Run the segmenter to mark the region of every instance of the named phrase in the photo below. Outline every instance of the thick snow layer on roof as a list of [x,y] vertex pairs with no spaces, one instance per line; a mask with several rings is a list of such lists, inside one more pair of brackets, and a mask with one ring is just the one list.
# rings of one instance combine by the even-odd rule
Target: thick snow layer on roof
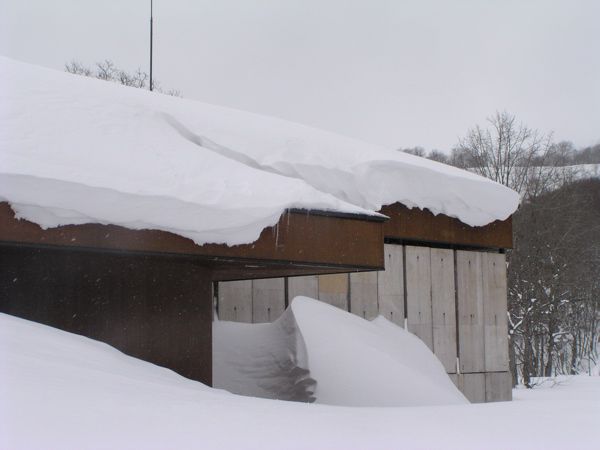
[[563,377],[557,386],[514,391],[515,401],[486,404],[403,407],[348,407],[278,401],[232,395],[184,378],[168,370],[125,355],[105,344],[39,324],[0,314],[0,448],[5,449],[206,449],[442,449],[590,449],[598,447],[597,427],[600,410],[600,377]]
[[186,101],[101,81],[36,67],[0,58],[0,200],[8,200],[19,216],[35,222],[45,228],[67,224],[95,223],[116,224],[135,229],[153,228],[173,232],[190,238],[200,244],[208,242],[235,244],[253,242],[263,229],[275,223],[286,208],[320,209],[353,213],[371,213],[313,188],[303,181],[259,170],[212,151],[207,147],[184,138],[171,125],[168,114],[178,110],[193,110]]
[[504,220],[515,211],[519,203],[519,196],[515,191],[488,179],[464,170],[402,152],[388,149],[291,122],[200,103],[186,103],[190,110],[178,109],[168,119],[170,124],[190,141],[207,143],[217,152],[266,171],[304,180],[317,189],[364,208],[376,211],[385,205],[399,202],[410,208],[415,207],[457,218],[470,226],[482,226],[497,220]]
[[464,223],[477,226],[508,217],[518,206],[518,194],[502,186],[467,172],[438,163],[281,120],[167,96],[20,63],[0,56],[0,199],[8,200],[19,215],[45,227],[92,222],[117,224],[136,229],[152,228],[175,232],[199,243],[214,242],[236,244],[254,241],[264,227],[274,224],[285,209],[290,207],[360,213],[379,210],[383,205],[398,202],[459,218]]

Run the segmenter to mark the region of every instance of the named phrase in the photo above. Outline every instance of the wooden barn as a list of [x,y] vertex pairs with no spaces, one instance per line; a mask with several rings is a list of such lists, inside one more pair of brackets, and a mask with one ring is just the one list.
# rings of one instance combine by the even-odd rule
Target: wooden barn
[[0,57],[0,81],[3,85],[0,113],[0,311],[103,341],[130,355],[167,367],[189,378],[212,384],[212,326],[215,310],[220,320],[254,323],[275,321],[296,295],[308,295],[368,319],[382,315],[420,337],[436,355],[466,397],[475,402],[510,399],[507,338],[505,249],[512,247],[510,216],[518,205],[518,194],[502,186],[455,168],[292,123],[34,67]]

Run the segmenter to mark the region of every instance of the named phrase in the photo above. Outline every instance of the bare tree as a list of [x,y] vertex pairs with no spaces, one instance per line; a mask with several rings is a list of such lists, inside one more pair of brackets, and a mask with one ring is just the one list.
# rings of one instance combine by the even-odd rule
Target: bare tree
[[585,148],[575,152],[573,159],[573,164],[600,164],[600,143],[590,147]]
[[65,63],[65,70],[70,73],[82,75],[90,77],[96,76],[90,68],[85,66],[79,62],[74,60],[69,63]]
[[407,148],[403,148],[399,149],[400,151],[421,157],[425,157],[426,156],[426,152],[424,148],[422,147],[416,146],[418,147]]
[[[70,73],[96,78],[107,81],[115,82],[124,85],[144,89],[148,88],[149,75],[139,68],[133,72],[128,72],[119,68],[110,60],[106,60],[97,63],[93,69],[75,60],[65,64],[65,70]],[[181,92],[176,90],[163,90],[157,81],[153,81],[153,90],[162,93],[169,95],[181,97]]]
[[448,155],[438,150],[433,149],[435,150],[431,150],[427,156],[428,159],[447,164],[449,163],[449,160]]
[[468,131],[466,136],[460,139],[451,156],[451,163],[472,170],[481,175],[514,189],[526,198],[541,194],[558,182],[558,178],[564,174],[557,171],[552,163],[559,148],[552,143],[552,135],[541,133],[517,121],[514,115],[504,112],[497,112],[487,119],[489,126],[484,128],[478,125]]

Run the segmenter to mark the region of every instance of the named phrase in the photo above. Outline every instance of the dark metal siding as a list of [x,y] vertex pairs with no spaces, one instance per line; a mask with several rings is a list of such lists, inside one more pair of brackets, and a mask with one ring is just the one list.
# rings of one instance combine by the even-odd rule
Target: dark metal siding
[[207,269],[184,259],[139,255],[113,254],[95,252],[12,246],[0,246],[0,311],[105,342],[130,355],[171,369],[187,377],[210,385],[212,373],[212,303],[210,273]]

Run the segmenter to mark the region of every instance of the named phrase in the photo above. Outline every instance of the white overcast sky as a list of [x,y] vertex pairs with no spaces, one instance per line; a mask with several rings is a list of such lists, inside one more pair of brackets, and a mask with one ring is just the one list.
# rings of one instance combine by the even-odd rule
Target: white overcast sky
[[[165,87],[180,89],[185,97],[285,118],[395,148],[419,145],[448,151],[465,131],[497,110],[511,111],[525,123],[544,132],[553,131],[557,140],[570,140],[580,147],[600,143],[600,0],[387,0],[155,0],[155,75]],[[149,0],[0,0],[0,54],[61,70],[65,62],[74,59],[90,64],[108,57],[126,69],[147,68]]]

